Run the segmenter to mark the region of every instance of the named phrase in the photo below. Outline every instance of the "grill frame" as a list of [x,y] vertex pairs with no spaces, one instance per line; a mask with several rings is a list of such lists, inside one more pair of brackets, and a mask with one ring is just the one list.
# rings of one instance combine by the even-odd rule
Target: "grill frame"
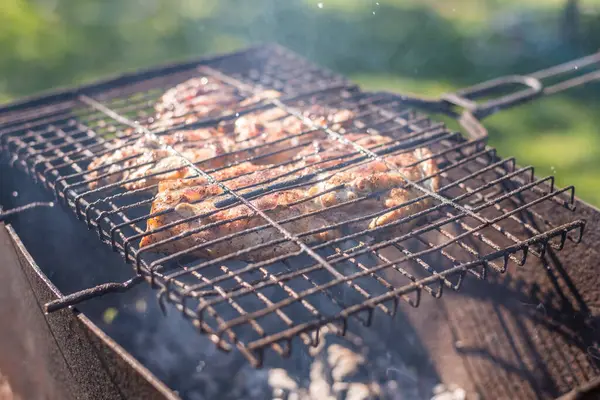
[[[473,263],[459,265],[452,269],[446,270],[441,273],[435,273],[429,277],[398,288],[386,295],[385,300],[389,299],[394,302],[392,315],[394,314],[399,296],[413,292],[417,293],[415,300],[408,299],[413,305],[418,306],[422,289],[430,288],[430,293],[436,297],[441,296],[444,284],[458,290],[465,275],[469,272],[480,278],[485,278],[489,267],[501,272],[505,272],[510,259],[521,266],[524,262],[528,252],[542,258],[546,246],[549,244],[556,249],[561,249],[567,238],[567,233],[574,229],[580,229],[580,234],[573,241],[578,242],[581,238],[581,234],[585,223],[582,219],[568,224],[562,225],[527,240],[517,242],[513,246],[498,250]],[[282,335],[269,337],[248,345],[238,342],[234,343],[254,365],[260,365],[262,358],[262,349],[268,346],[275,347],[281,340],[287,343],[278,350],[283,356],[287,353],[293,337],[305,333],[311,333],[304,337],[306,343],[315,344],[318,340],[318,330],[320,326],[330,322],[340,322],[340,333],[344,333],[347,327],[347,319],[352,315],[359,315],[358,318],[364,323],[369,324],[373,316],[373,311],[378,305],[376,301],[369,300],[337,316],[327,319],[320,319],[313,324],[300,326]],[[95,86],[80,90],[73,91],[66,94],[52,97],[45,100],[53,103],[60,100],[59,106],[68,106],[78,99],[122,123],[128,122],[131,127],[131,121],[121,120],[110,114],[110,110],[103,109],[103,105],[88,95],[99,95],[111,85]],[[498,159],[494,164],[498,168],[507,163],[507,169],[513,171],[506,174],[517,176],[523,174],[530,174],[530,179],[535,183],[534,187],[540,185],[540,191],[544,192],[543,188],[547,188],[549,194],[555,193],[559,194],[563,191],[571,191],[570,196],[564,204],[571,207],[574,203],[574,190],[570,187],[560,190],[555,190],[552,177],[547,178],[548,185],[545,179],[539,182],[534,180],[533,168],[517,169],[514,159]],[[161,277],[148,270],[136,265],[137,272],[143,274],[151,284],[160,287],[162,282],[161,299],[175,300],[181,304],[181,300],[174,296],[174,289],[167,283],[160,281]],[[492,160],[496,157],[493,150],[485,145],[483,140],[468,141],[455,134],[447,133],[459,141],[460,146],[467,148],[472,146],[476,155],[483,156],[488,155]],[[70,198],[75,204],[67,204],[80,219],[86,219],[89,225],[93,226],[89,217],[91,209],[87,208],[87,212],[83,212],[83,207],[79,206],[76,198]],[[49,183],[45,180],[45,176],[38,171],[39,167],[25,164],[26,168],[33,177],[38,179],[48,187]],[[340,78],[335,84],[355,93],[360,93],[351,85]],[[229,349],[219,334],[213,334],[216,343],[223,349]],[[227,56],[221,58],[211,59],[202,63],[218,63],[228,60]],[[112,244],[114,249],[127,254],[127,250],[125,245],[120,250],[113,239]],[[444,278],[458,275],[458,282],[454,284]],[[202,121],[198,126],[213,123],[217,120],[213,118]],[[204,331],[211,327],[202,325],[198,317],[195,321]],[[233,56],[243,57],[252,51],[244,51]],[[183,313],[194,319],[194,315],[186,312],[186,307],[182,305]],[[543,244],[538,250],[530,249],[535,244]],[[359,314],[364,311],[368,312],[366,318],[360,318]],[[551,238],[560,238],[559,243],[550,242]],[[499,266],[493,261],[499,258],[503,261]],[[181,68],[184,69],[197,66],[193,63]],[[25,105],[36,106],[40,105],[34,101]],[[57,197],[67,200],[69,196],[64,194]],[[148,79],[143,74],[138,76],[139,80]],[[438,285],[438,290],[431,289],[429,285]],[[160,76],[164,71],[156,70],[155,75]],[[389,103],[398,102],[393,98],[388,98]],[[8,125],[20,123],[20,120],[14,120]],[[135,257],[130,258],[126,256],[127,261],[136,261]],[[285,50],[276,48],[276,52],[280,54]],[[1,139],[5,140],[9,135],[3,134]],[[518,252],[522,253],[521,258],[515,257]],[[332,131],[327,133],[335,136],[337,132]],[[118,85],[122,81],[116,80],[113,84]],[[291,96],[301,96],[302,94],[295,93]],[[11,111],[11,107],[0,111]],[[177,66],[171,72],[179,71]],[[474,271],[481,266],[481,272]],[[108,236],[114,239],[112,232]],[[12,153],[19,153],[14,148]],[[0,121],[4,121],[1,114]],[[416,120],[422,118],[417,115]],[[2,126],[5,133],[6,126]],[[460,211],[469,211],[467,208]],[[283,101],[289,101],[289,97]],[[472,154],[464,157],[474,156]],[[18,156],[16,160],[21,161]],[[65,193],[68,188],[64,188]],[[149,76],[153,76],[151,72]],[[559,203],[563,203],[562,199]]]

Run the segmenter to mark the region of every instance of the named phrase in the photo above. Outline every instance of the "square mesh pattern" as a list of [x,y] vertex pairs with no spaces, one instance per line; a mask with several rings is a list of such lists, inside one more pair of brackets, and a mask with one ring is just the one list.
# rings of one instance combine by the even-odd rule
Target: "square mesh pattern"
[[[537,178],[532,167],[519,167],[513,158],[502,158],[481,140],[469,140],[403,104],[400,98],[385,94],[363,92],[341,77],[317,67],[279,47],[263,47],[193,63],[147,72],[84,89],[14,112],[0,114],[0,140],[15,165],[25,169],[70,209],[141,274],[160,292],[159,301],[170,301],[223,350],[239,349],[254,365],[260,365],[267,347],[284,356],[289,354],[293,342],[316,346],[321,326],[331,323],[343,335],[350,321],[370,325],[375,312],[394,316],[401,300],[417,308],[423,292],[439,298],[445,290],[459,290],[467,274],[484,280],[490,270],[503,272],[512,264],[523,265],[529,255],[541,257],[548,245],[561,250],[567,239],[579,242],[585,222],[580,220],[555,227],[546,216],[558,209],[574,208],[574,187],[556,188],[552,177]],[[289,228],[332,208],[274,219],[255,206],[260,199],[287,190],[308,190],[332,175],[373,161],[388,164],[389,158],[427,148],[431,154],[407,166],[417,168],[434,161],[438,170],[414,180],[401,168],[391,168],[403,178],[401,188],[411,195],[384,211],[350,217],[331,225],[291,232]],[[247,148],[232,158],[230,153],[200,161],[190,160],[164,140],[178,131],[215,127],[228,131],[238,116],[277,109],[281,118],[296,119],[303,129]],[[156,101],[166,90],[191,78],[201,76],[222,80],[242,100],[269,88],[280,91],[283,96],[246,105],[236,105],[209,116],[183,115],[178,125],[165,127],[153,125]],[[176,214],[174,207],[155,212],[151,208],[159,186],[155,183],[128,190],[122,186],[176,171],[184,166],[219,189],[215,211],[171,219],[168,226],[147,229],[148,219]],[[124,175],[117,162],[89,169],[95,158],[125,150],[142,137],[181,161],[180,165],[138,178]],[[234,220],[217,221],[211,226],[196,223],[201,217],[245,205],[259,221],[252,228],[202,242],[189,243],[191,237]],[[268,165],[265,161],[284,153],[309,148],[314,138],[346,144],[332,165],[317,162],[299,167],[291,159]],[[230,188],[233,178],[219,178],[224,170],[246,162],[265,165],[265,169],[281,169],[281,175]],[[229,240],[268,231],[267,240],[217,258],[198,257]],[[348,119],[324,124],[307,117],[316,106],[329,110],[351,110]],[[360,224],[394,210],[404,211],[401,217],[385,227],[357,228]],[[277,245],[287,250],[282,254],[252,262],[242,261],[249,253]],[[392,138],[388,142],[365,146],[353,139],[352,133],[365,133]],[[169,229],[179,229],[153,246],[139,247],[141,239]],[[361,209],[366,202],[382,193],[354,197],[335,207]],[[318,241],[306,241],[308,236],[334,230],[341,234]],[[159,244],[179,244],[177,252],[160,252]],[[133,171],[153,162],[142,162],[127,168]],[[134,161],[144,155],[133,153],[127,158]],[[312,201],[325,190],[299,202]],[[437,190],[431,188],[433,178],[439,182]],[[323,153],[316,145],[311,155]]]

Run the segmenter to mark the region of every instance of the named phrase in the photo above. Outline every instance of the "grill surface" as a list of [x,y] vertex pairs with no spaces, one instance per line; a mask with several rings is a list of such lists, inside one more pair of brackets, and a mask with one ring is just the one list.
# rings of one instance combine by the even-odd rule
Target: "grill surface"
[[[123,255],[133,268],[160,291],[160,301],[171,301],[224,351],[236,347],[255,365],[261,364],[266,347],[284,356],[289,354],[294,337],[309,345],[318,344],[320,327],[331,322],[340,335],[347,331],[349,319],[370,326],[375,312],[394,316],[400,299],[417,308],[423,292],[439,298],[445,288],[458,291],[467,274],[484,280],[490,270],[504,272],[512,264],[523,265],[529,255],[542,257],[548,245],[560,250],[567,240],[580,241],[585,223],[582,219],[555,227],[546,217],[557,210],[574,208],[574,187],[556,188],[552,177],[536,178],[532,167],[519,168],[513,158],[501,158],[481,140],[468,140],[389,95],[363,92],[339,76],[316,67],[279,47],[263,47],[152,73],[145,73],[59,96],[41,104],[34,103],[0,115],[0,141],[14,164],[27,170],[100,235],[101,240]],[[433,193],[420,181],[407,181],[407,186],[419,195],[396,209],[429,198],[432,205],[427,209],[393,223],[404,224],[417,219],[426,221],[402,236],[378,237],[375,230],[349,233],[343,238],[308,245],[301,240],[315,231],[292,235],[285,226],[304,216],[276,222],[263,214],[264,226],[255,229],[275,228],[280,236],[273,241],[214,260],[191,258],[191,249],[168,255],[158,255],[138,246],[139,240],[148,234],[146,224],[157,185],[132,191],[120,190],[123,181],[90,190],[88,184],[111,174],[104,165],[95,178],[88,175],[88,164],[102,154],[114,151],[113,143],[119,138],[130,140],[145,135],[157,138],[183,126],[150,132],[148,128],[156,99],[167,89],[194,76],[218,76],[245,97],[267,87],[280,90],[285,96],[249,108],[233,110],[231,114],[199,120],[192,126],[211,126],[253,110],[277,107],[303,120],[307,130],[280,140],[285,143],[313,132],[344,142],[344,132],[365,132],[389,135],[395,142],[369,149],[357,145],[331,173],[385,155],[406,152],[419,147],[429,147],[439,168],[440,191]],[[227,187],[227,181],[214,181],[212,174],[220,169],[208,169],[205,161],[193,165],[196,172],[224,188],[222,210],[243,203],[260,213],[248,200],[286,188],[307,187],[318,179],[315,174],[282,183],[258,185],[249,197]],[[313,104],[354,110],[353,126],[344,131],[321,127],[302,117],[302,111]],[[234,260],[249,251],[281,242],[295,243],[297,250],[280,257],[250,264]],[[273,143],[262,145],[262,154],[242,161],[253,161],[269,153]],[[166,240],[175,241],[207,228],[203,227]],[[346,203],[360,208],[364,197]],[[124,133],[133,127],[137,131],[130,137]],[[342,229],[355,221],[349,220],[339,224]],[[223,239],[196,246],[205,248]]]

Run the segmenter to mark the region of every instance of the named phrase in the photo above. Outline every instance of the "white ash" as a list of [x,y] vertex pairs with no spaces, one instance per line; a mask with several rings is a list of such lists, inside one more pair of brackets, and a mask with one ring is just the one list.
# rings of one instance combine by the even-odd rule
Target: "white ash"
[[430,400],[466,400],[466,391],[458,386],[451,384],[447,386],[443,384],[440,384],[435,386],[433,390],[434,395]]

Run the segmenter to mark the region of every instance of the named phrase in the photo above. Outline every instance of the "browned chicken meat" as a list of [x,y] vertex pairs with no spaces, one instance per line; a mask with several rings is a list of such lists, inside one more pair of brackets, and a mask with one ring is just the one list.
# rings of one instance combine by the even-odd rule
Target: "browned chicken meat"
[[150,129],[165,129],[176,125],[193,123],[207,117],[224,115],[230,113],[235,109],[250,106],[265,100],[279,97],[280,93],[273,90],[266,90],[249,97],[244,97],[240,94],[238,89],[221,81],[217,78],[205,76],[188,80],[166,91],[155,105],[156,115]]
[[[320,131],[312,130],[299,119],[276,107],[254,112],[240,117],[232,124],[225,124],[216,128],[183,130],[161,135],[160,142],[173,146],[184,158],[167,150],[157,141],[145,136],[135,141],[128,137],[116,141],[113,145],[114,151],[110,151],[92,161],[88,167],[87,178],[91,189],[122,182],[122,186],[129,190],[144,188],[165,179],[176,179],[190,175],[189,162],[200,163],[202,168],[217,168],[253,157],[255,164],[271,164],[286,161],[297,154],[299,148],[315,139],[326,136]],[[155,105],[156,114],[148,128],[154,131],[168,129],[181,124],[189,124],[208,116],[225,114],[280,96],[279,92],[271,90],[261,91],[250,97],[242,97],[238,89],[213,77],[200,77],[188,80],[166,91]],[[305,116],[319,125],[333,124],[337,127],[351,119],[352,113],[346,110],[326,110],[322,107],[312,106],[305,111]]]
[[[267,183],[272,183],[285,179],[290,180],[330,168],[359,156],[351,144],[346,144],[335,139],[316,140],[295,153],[294,157],[283,165],[258,165],[254,163],[245,162],[225,168],[210,175],[217,181],[231,180],[226,183],[229,188],[238,190],[246,187],[257,186]],[[208,180],[204,177],[193,174],[181,179],[166,179],[159,182],[158,193],[170,191],[166,196],[170,199],[178,199],[185,198],[190,202],[197,202],[205,198],[204,191],[208,191],[212,194],[220,194],[222,190],[216,185],[208,185]],[[345,135],[345,138],[365,148],[372,149],[393,142],[389,136],[354,133]],[[160,199],[160,193],[157,201],[166,204],[173,204],[165,198]],[[189,188],[186,194],[173,192],[179,189]]]
[[[93,160],[88,167],[89,188],[93,189],[120,182],[125,188],[132,190],[149,186],[163,179],[174,179],[186,176],[188,169],[185,162],[180,156],[172,154],[169,150],[165,149],[153,137],[144,136],[130,143],[126,140],[119,140],[114,144],[115,150],[107,153]],[[234,140],[213,129],[200,129],[188,131],[182,131],[160,137],[163,143],[170,145],[187,159],[193,162],[206,161],[206,167],[213,168],[225,165],[226,160],[222,158],[215,158],[235,150]]]
[[[326,136],[324,132],[310,129],[294,116],[290,116],[282,110],[275,108],[240,117],[231,128],[186,130],[160,136],[162,142],[171,146],[192,163],[203,163],[200,168],[216,168],[253,157],[256,164],[268,164],[284,162],[297,155],[303,145],[310,145],[315,139]],[[126,146],[127,139],[118,141],[115,145],[116,149],[97,158],[88,167],[89,186],[93,189],[124,181],[123,186],[130,190],[146,187],[165,179],[176,179],[190,175],[190,168],[185,160],[163,148],[156,141],[145,136]],[[312,107],[305,112],[306,117],[316,121],[321,125],[328,124],[338,127],[350,120],[352,113],[347,110],[327,111],[321,107]]]
[[[312,184],[305,187],[278,191],[250,200],[253,206],[281,224],[285,229],[308,243],[333,239],[339,237],[348,230],[359,231],[381,227],[424,209],[429,206],[431,200],[426,199],[407,205],[402,205],[424,193],[406,186],[406,179],[413,181],[422,180],[422,184],[432,191],[438,190],[437,168],[429,149],[418,149],[411,152],[386,156],[383,161],[367,161],[351,167],[342,168],[336,172],[326,172],[319,174]],[[170,209],[174,210],[148,220],[147,232],[154,232],[141,240],[140,247],[159,243],[152,250],[171,253],[193,248],[191,254],[203,257],[215,258],[283,238],[277,229],[267,226],[250,232],[246,230],[266,224],[265,220],[256,212],[244,204],[219,209],[219,201],[225,198],[220,189],[207,185],[180,189],[167,189],[159,194],[153,204],[153,212]],[[282,242],[245,253],[241,258],[247,261],[258,261],[298,251],[299,247],[291,242]],[[400,224],[392,229],[396,232],[405,232],[414,225],[414,221]],[[193,229],[198,232],[180,239],[162,242],[174,236]],[[365,218],[347,225],[333,228],[328,227],[359,217]],[[159,232],[155,229],[180,221],[183,217],[191,220],[177,224]],[[260,180],[262,170],[241,180],[244,184],[249,179]],[[235,189],[238,184],[234,181],[227,185]],[[298,218],[291,222],[284,222],[290,218]],[[342,203],[361,199],[346,205]],[[321,229],[313,234],[307,232]],[[220,239],[229,235],[236,236]]]
[[[290,241],[271,242],[282,238],[282,234],[261,217],[260,212],[282,224],[285,229],[308,243],[335,239],[349,232],[384,228],[401,234],[414,226],[415,220],[387,226],[430,205],[430,197],[406,204],[424,193],[407,185],[407,180],[418,181],[429,190],[436,191],[439,185],[434,158],[427,148],[384,156],[384,161],[367,159],[352,146],[331,138],[322,128],[326,126],[343,133],[355,117],[353,111],[305,105],[300,118],[274,106],[242,115],[232,123],[225,122],[214,128],[186,129],[160,135],[160,139],[149,136],[139,138],[125,137],[115,142],[112,149],[89,164],[87,178],[92,189],[112,184],[134,190],[158,183],[158,193],[152,204],[152,212],[158,215],[148,220],[146,235],[139,246],[166,253],[185,252],[203,257],[215,258],[265,244],[262,248],[247,252],[238,258],[249,261],[259,261],[298,251],[300,246]],[[195,122],[209,116],[226,115],[281,95],[275,91],[264,91],[247,98],[242,97],[237,89],[215,78],[193,78],[167,91],[155,106],[156,114],[148,126],[153,132]],[[347,134],[346,138],[367,148],[377,148],[393,142],[391,137],[369,134]],[[253,207],[237,202],[220,186],[221,182],[238,194],[248,198]],[[216,169],[209,175],[220,183],[211,183],[198,169]],[[175,237],[191,230],[195,231],[182,237]]]
[[256,153],[273,154],[262,158],[257,162],[267,164],[284,162],[288,160],[300,151],[297,147],[312,143],[315,140],[324,139],[328,136],[322,130],[314,129],[313,125],[319,127],[329,126],[333,129],[339,129],[351,123],[354,113],[349,110],[327,109],[318,105],[314,105],[303,111],[303,116],[311,121],[310,126],[296,116],[290,115],[282,109],[274,108],[265,111],[249,114],[236,119],[234,129],[236,141],[240,143],[239,149],[266,143],[273,143]]

